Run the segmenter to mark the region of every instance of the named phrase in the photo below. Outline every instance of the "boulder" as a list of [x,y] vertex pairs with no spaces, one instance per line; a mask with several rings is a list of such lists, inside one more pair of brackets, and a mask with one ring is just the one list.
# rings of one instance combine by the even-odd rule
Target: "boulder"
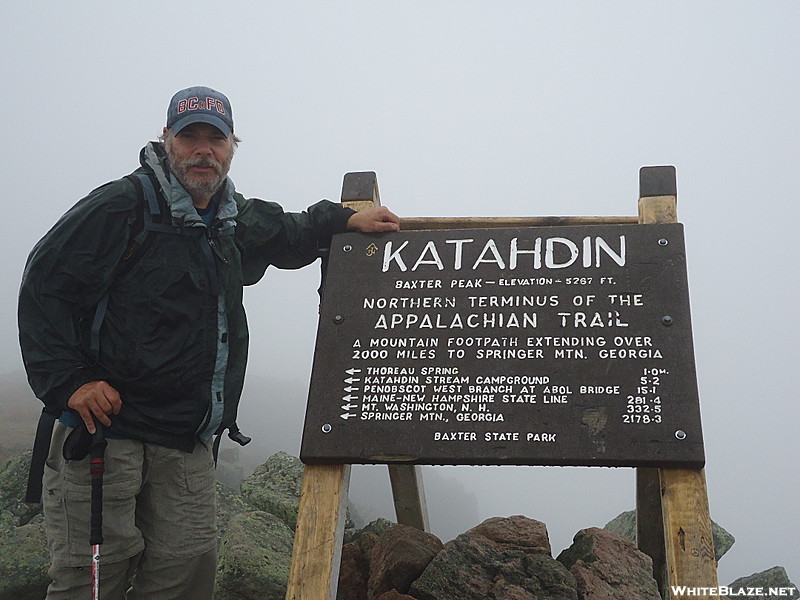
[[256,508],[247,503],[239,493],[217,481],[216,486],[217,522],[217,528],[218,548],[230,522],[233,517],[243,512],[253,511]]
[[21,454],[11,457],[0,470],[0,530],[6,527],[13,527],[27,524],[32,518],[41,513],[41,504],[26,504],[24,500],[31,460],[31,451],[26,451]]
[[637,510],[632,510],[621,513],[605,525],[603,529],[622,535],[633,543],[637,543]]
[[397,525],[383,532],[369,553],[369,574],[367,590],[367,598],[371,600],[386,592],[393,590],[403,593],[407,592],[412,584],[422,573],[431,561],[444,547],[441,541],[434,535],[406,525]]
[[291,456],[285,452],[278,452],[270,457],[265,463],[255,469],[253,474],[242,480],[241,491],[243,498],[257,509],[274,515],[280,518],[292,531],[296,528],[298,508],[304,470],[302,462],[297,458]]
[[360,547],[361,550],[366,558],[368,565],[370,553],[377,542],[380,537],[371,531],[363,531],[353,543]]
[[0,536],[0,598],[18,600],[40,600],[45,597],[50,580],[47,574],[49,566],[49,555],[47,551],[43,517],[37,516],[25,525],[5,529]]
[[600,528],[588,528],[577,533],[571,546],[560,554],[557,558],[570,572],[574,576],[577,583],[578,599],[583,600],[628,600],[632,598],[639,600],[661,600],[657,584],[653,576],[652,559],[638,550],[633,543],[621,535]]
[[715,558],[717,562],[731,549],[735,542],[735,537],[712,520],[712,535],[715,553]]
[[416,600],[549,600],[577,600],[575,577],[560,563],[552,558],[546,527],[543,523],[521,516],[491,518],[447,543],[408,591]]
[[[369,559],[359,543],[348,543],[343,545],[342,550],[336,600],[367,600],[367,587],[369,576]],[[373,533],[369,535],[376,537]]]
[[[797,598],[799,594],[797,586],[790,581],[787,573],[784,567],[776,566],[770,569],[744,577],[738,579],[727,586],[731,591],[733,595],[721,597],[724,598],[740,598],[746,593],[751,597],[762,598],[775,597],[781,593],[769,595],[770,588],[783,588],[785,596],[791,598]],[[760,588],[764,591],[762,595],[753,595],[749,594],[750,588]]]
[[[633,510],[622,513],[607,523],[604,527],[604,529],[617,533],[636,543],[637,528],[636,517],[636,511]],[[712,533],[715,552],[715,557],[718,563],[723,555],[732,547],[735,542],[735,538],[728,532],[712,520]]]
[[280,518],[262,511],[239,513],[232,517],[220,546],[215,595],[215,600],[283,600],[286,592],[293,544],[293,532]]
[[479,535],[491,540],[501,546],[513,548],[521,548],[533,553],[551,555],[551,547],[546,527],[544,523],[521,516],[514,516],[506,518],[494,517],[487,520],[467,532],[468,534]]
[[387,530],[395,525],[395,523],[384,518],[379,518],[373,521],[372,521],[360,529],[346,529],[344,538],[346,543],[357,541],[362,536],[367,533],[371,533],[380,536]]
[[31,452],[27,451],[8,459],[0,470],[0,598],[7,598],[17,600],[40,600],[44,597],[50,581],[47,572],[49,561],[41,504],[29,505],[24,502],[24,498],[31,458]]
[[395,590],[391,590],[380,595],[376,600],[418,600],[411,596],[404,594],[402,594]]
[[[305,468],[303,462],[283,451],[281,451],[269,457],[265,463],[256,468],[252,475],[245,478],[241,484],[241,493],[243,498],[255,508],[272,514],[282,519],[293,531],[296,527],[298,510]],[[345,528],[352,528],[354,524],[347,514]]]

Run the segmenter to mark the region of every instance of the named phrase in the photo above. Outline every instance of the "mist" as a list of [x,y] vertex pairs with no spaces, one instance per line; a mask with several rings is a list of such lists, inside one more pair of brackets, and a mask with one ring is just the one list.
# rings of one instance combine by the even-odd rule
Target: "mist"
[[[240,143],[230,174],[239,191],[300,211],[323,196],[337,201],[345,172],[375,170],[383,203],[402,216],[636,215],[640,166],[675,165],[678,174],[678,219],[684,224],[711,517],[738,540],[719,565],[720,584],[781,564],[800,582],[800,531],[791,487],[798,476],[796,372],[799,361],[798,204],[795,181],[800,147],[799,3],[791,1],[706,3],[682,2],[548,3],[459,0],[386,2],[161,3],[149,0],[123,5],[92,0],[79,3],[6,3],[0,25],[6,137],[0,151],[4,188],[0,306],[0,372],[21,371],[16,328],[17,291],[27,253],[63,212],[92,189],[136,169],[139,148],[162,132],[168,99],[180,88],[207,84],[230,97]],[[634,469],[531,467],[422,467],[431,527],[445,541],[491,516],[522,514],[547,523],[554,552],[562,550],[580,528],[601,525],[635,505]],[[257,465],[276,450],[298,454],[317,322],[319,266],[292,272],[273,271],[244,294],[253,340],[239,424],[254,440],[240,456]],[[386,466],[354,467],[349,494],[365,517],[394,517]]]

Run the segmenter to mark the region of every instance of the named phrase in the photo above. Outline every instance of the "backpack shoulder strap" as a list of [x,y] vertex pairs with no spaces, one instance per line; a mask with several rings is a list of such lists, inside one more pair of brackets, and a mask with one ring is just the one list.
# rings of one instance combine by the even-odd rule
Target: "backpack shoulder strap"
[[[151,177],[145,173],[134,173],[125,177],[135,186],[139,208],[135,218],[129,245],[124,252],[113,276],[118,277],[127,272],[133,267],[142,254],[148,240],[150,232],[162,230],[162,212],[158,195]],[[98,302],[90,330],[89,359],[91,363],[96,363],[99,355],[100,330],[106,314],[109,299],[107,292]],[[167,231],[174,233],[174,229],[170,224]]]
[[141,254],[141,250],[152,231],[175,233],[175,228],[169,223],[163,223],[162,200],[157,192],[151,176],[145,173],[136,173],[126,176],[133,184],[137,192],[140,209],[135,220],[130,244],[124,253],[116,274],[124,273],[131,268]]
[[49,452],[51,438],[53,429],[57,416],[46,408],[43,408],[38,423],[35,435],[25,497],[25,502],[35,504],[41,502],[42,490],[42,481],[45,463]]

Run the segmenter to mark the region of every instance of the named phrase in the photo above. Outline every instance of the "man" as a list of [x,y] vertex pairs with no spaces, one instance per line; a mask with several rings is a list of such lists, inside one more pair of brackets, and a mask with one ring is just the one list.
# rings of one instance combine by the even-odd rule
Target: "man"
[[24,272],[19,301],[20,342],[30,384],[51,414],[58,415],[43,478],[43,502],[51,558],[49,599],[89,597],[89,459],[65,461],[62,451],[66,439],[95,432],[95,420],[105,426],[108,440],[104,496],[101,598],[124,598],[133,599],[211,599],[216,565],[215,487],[211,437],[228,429],[237,434],[235,419],[244,376],[248,340],[241,288],[259,281],[268,266],[297,269],[318,259],[334,233],[346,231],[375,232],[399,230],[399,219],[384,207],[358,213],[325,200],[301,213],[288,213],[276,204],[241,196],[227,175],[237,143],[230,104],[225,95],[204,86],[179,91],[169,103],[166,126],[159,142],[150,142],[140,153],[141,167],[131,176],[101,186],[71,208],[33,249]]

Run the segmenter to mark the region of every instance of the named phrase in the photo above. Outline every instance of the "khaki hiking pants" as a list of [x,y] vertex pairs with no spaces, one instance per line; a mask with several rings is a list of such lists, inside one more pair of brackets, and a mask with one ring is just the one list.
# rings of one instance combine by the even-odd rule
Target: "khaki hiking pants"
[[[100,547],[100,599],[109,600],[208,600],[212,598],[216,566],[216,494],[214,464],[210,449],[198,444],[192,454],[127,439],[108,439],[103,484],[103,543]],[[48,573],[53,580],[48,589],[47,600],[90,598],[91,574],[89,457],[79,461],[65,461],[61,454],[64,440],[72,429],[57,421],[53,434],[50,451],[43,478],[43,503],[47,536],[52,565]]]

